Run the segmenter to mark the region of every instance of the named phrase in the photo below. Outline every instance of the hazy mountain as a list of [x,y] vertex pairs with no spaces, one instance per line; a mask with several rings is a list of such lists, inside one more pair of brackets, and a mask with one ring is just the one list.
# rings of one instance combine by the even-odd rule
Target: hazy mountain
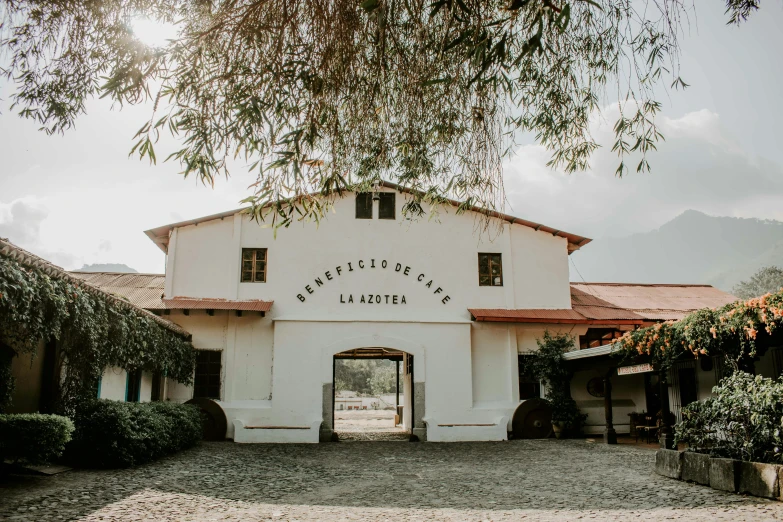
[[138,271],[124,264],[118,263],[98,263],[94,264],[86,264],[77,270],[81,272],[108,272],[131,273],[138,273]]
[[619,238],[597,239],[571,256],[578,272],[572,268],[571,279],[601,282],[680,283],[701,283],[710,284],[729,292],[737,282],[748,278],[763,266],[775,265],[783,267],[783,222],[768,220],[709,216],[697,211],[689,210],[654,231]]

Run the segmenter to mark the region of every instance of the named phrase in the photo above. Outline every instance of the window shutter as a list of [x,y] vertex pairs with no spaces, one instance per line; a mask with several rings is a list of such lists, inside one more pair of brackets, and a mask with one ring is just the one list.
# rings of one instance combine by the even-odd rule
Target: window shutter
[[372,219],[373,210],[372,195],[371,193],[356,193],[356,219]]
[[391,192],[384,192],[378,194],[379,198],[379,219],[388,219],[395,220],[395,193]]

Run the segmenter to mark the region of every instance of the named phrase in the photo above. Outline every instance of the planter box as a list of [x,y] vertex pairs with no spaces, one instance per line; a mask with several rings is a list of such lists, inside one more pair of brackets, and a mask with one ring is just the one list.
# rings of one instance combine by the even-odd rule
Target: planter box
[[753,462],[740,462],[739,493],[747,493],[754,496],[769,498],[777,498],[779,495],[779,480],[780,466],[772,464],[765,464]]
[[675,450],[659,449],[656,453],[655,471],[660,475],[676,479],[681,479],[682,473],[683,453]]
[[710,481],[710,486],[715,489],[732,492],[738,491],[739,481],[740,461],[731,459],[715,458],[711,458],[709,475]]
[[705,454],[690,452],[684,452],[683,456],[682,479],[684,481],[694,482],[703,485],[710,485],[710,458],[709,454]]

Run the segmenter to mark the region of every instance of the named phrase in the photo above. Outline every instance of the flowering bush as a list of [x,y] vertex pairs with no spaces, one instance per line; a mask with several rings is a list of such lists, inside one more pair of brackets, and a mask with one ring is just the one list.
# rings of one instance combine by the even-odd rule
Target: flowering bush
[[754,462],[783,463],[783,379],[775,381],[741,372],[737,372],[723,380],[713,390],[714,396],[702,402],[695,402],[682,409],[683,420],[675,428],[675,441],[687,443],[691,449],[716,456]]
[[670,321],[628,332],[614,343],[625,356],[649,355],[657,368],[667,368],[676,359],[689,355],[696,357],[703,355],[725,355],[729,361],[735,364],[744,359],[754,357],[759,347],[765,348],[783,334],[783,289],[779,292],[730,304],[718,309],[702,309],[688,315],[680,321]]

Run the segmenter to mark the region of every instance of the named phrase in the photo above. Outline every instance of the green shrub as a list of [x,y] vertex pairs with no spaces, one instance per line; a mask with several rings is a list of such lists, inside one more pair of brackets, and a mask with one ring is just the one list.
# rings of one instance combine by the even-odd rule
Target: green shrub
[[145,463],[194,445],[201,439],[202,429],[199,409],[190,405],[158,402],[146,403],[130,403],[105,400],[93,400],[81,407],[75,417],[76,433],[65,454],[70,462],[79,466],[105,468],[127,467]]
[[687,443],[691,449],[716,456],[741,460],[768,463],[783,463],[783,379],[775,381],[741,372],[737,372],[723,379],[713,390],[715,396],[703,401],[690,404],[682,410],[683,421],[675,426],[675,441]]
[[0,414],[0,462],[6,459],[16,462],[23,462],[31,464],[38,464],[50,462],[59,457],[70,440],[75,427],[71,420],[60,415],[37,414]]

